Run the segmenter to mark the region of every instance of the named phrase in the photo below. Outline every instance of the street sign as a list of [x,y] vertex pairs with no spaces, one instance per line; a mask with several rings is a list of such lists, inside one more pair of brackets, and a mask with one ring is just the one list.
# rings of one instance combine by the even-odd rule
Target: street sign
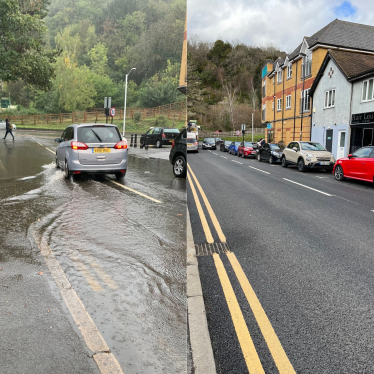
[[108,98],[106,97],[104,97],[104,108],[108,108]]
[[242,124],[241,127],[242,132],[246,130],[246,125],[244,124]]
[[267,129],[269,129],[269,131],[272,127],[272,125],[271,124],[267,124]]
[[110,109],[110,116],[113,117],[114,117],[116,113],[116,109],[114,107]]
[[108,97],[108,106],[106,107],[110,108],[111,106],[111,97]]
[[240,135],[240,131],[236,131],[236,135],[239,136]]

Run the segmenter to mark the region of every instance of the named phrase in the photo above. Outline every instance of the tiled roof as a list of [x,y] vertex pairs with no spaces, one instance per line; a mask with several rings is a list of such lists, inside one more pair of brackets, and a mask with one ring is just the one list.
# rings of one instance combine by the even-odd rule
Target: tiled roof
[[367,55],[360,53],[347,52],[343,51],[336,50],[332,50],[328,52],[339,67],[346,76],[348,80],[354,79],[354,77],[360,76],[370,71],[374,70],[374,55]]

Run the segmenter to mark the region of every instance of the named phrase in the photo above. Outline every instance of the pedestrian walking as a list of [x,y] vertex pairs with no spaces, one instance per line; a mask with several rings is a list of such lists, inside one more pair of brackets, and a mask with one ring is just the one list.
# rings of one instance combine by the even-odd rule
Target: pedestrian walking
[[6,121],[6,131],[5,135],[3,139],[5,139],[7,136],[9,132],[13,138],[13,142],[14,141],[14,137],[12,132],[13,126],[13,124],[12,126],[7,118]]

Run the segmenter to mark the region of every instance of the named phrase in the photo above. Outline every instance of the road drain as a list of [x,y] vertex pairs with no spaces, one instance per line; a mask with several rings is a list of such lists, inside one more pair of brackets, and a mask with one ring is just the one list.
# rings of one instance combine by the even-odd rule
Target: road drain
[[195,244],[196,254],[196,256],[206,256],[213,255],[213,253],[223,254],[227,252],[230,252],[229,246],[225,243],[214,243],[210,244],[208,243],[204,243],[202,244]]

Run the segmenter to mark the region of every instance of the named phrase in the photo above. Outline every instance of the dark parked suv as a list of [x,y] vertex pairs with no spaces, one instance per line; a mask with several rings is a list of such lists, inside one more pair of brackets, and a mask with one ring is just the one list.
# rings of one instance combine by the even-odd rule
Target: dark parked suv
[[145,133],[141,135],[140,142],[140,148],[142,148],[146,145],[148,137],[148,145],[155,145],[158,149],[164,145],[171,145],[175,138],[180,132],[179,130],[175,128],[171,129],[159,127],[151,128]]
[[172,147],[170,152],[169,159],[173,167],[173,171],[175,176],[185,178],[187,173],[187,130],[185,129],[177,136],[172,144]]

